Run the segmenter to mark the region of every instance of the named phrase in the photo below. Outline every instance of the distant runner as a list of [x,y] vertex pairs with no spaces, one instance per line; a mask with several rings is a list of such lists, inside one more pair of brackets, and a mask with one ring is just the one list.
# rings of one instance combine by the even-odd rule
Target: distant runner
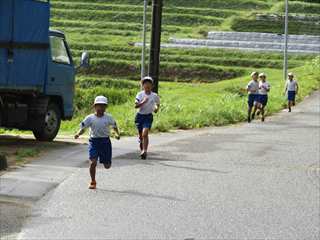
[[296,96],[298,93],[299,87],[298,83],[294,78],[294,77],[293,73],[288,73],[288,79],[285,86],[285,94],[287,94],[288,100],[288,112],[292,112],[291,111],[292,106],[295,106]]
[[147,154],[149,142],[149,132],[152,126],[153,120],[153,112],[158,112],[160,105],[160,98],[156,93],[152,92],[153,84],[153,79],[150,77],[145,77],[142,81],[143,91],[139,92],[136,97],[135,104],[135,108],[139,109],[139,110],[135,118],[135,123],[138,130],[140,147],[141,153],[141,159],[147,159]]
[[265,73],[262,73],[258,75],[260,80],[259,83],[259,96],[255,105],[254,113],[252,118],[254,118],[254,115],[257,108],[258,110],[257,114],[258,116],[261,112],[262,117],[261,120],[264,121],[265,119],[265,108],[268,102],[268,93],[270,90],[270,84],[266,81],[266,77],[267,78]]
[[251,75],[252,80],[248,83],[247,87],[248,97],[248,117],[247,119],[249,124],[251,122],[251,118],[253,116],[254,119],[254,114],[251,116],[253,107],[255,102],[258,100],[259,94],[259,84],[258,79],[259,73],[257,72],[252,72]]
[[116,137],[119,141],[120,135],[116,122],[110,114],[106,114],[105,112],[108,105],[108,101],[106,97],[102,96],[95,97],[94,105],[95,113],[87,116],[81,123],[79,132],[75,135],[75,139],[78,139],[80,135],[84,133],[86,128],[90,128],[89,151],[90,166],[90,170],[91,182],[88,189],[96,189],[97,184],[95,179],[97,162],[99,160],[101,164],[103,164],[106,169],[110,169],[112,162],[112,147],[110,139],[110,125],[116,133]]

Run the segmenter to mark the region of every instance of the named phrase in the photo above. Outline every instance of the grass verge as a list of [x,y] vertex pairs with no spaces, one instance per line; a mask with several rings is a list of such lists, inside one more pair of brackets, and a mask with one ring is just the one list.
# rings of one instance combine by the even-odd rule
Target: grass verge
[[[209,126],[219,126],[243,121],[246,119],[247,103],[247,98],[245,88],[250,77],[241,77],[230,80],[213,83],[186,83],[164,82],[160,83],[160,94],[162,102],[162,106],[161,110],[155,117],[154,126],[153,130],[156,132],[163,132],[175,129],[184,129],[199,128]],[[118,122],[122,132],[125,135],[134,135],[136,131],[134,123],[135,110],[133,106],[135,92],[139,91],[138,85],[127,85],[127,90],[123,89],[117,91],[130,91],[125,93],[120,93],[122,98],[124,94],[126,99],[116,100],[112,100],[109,110]],[[298,101],[300,101],[314,90],[319,89],[320,81],[320,59],[319,57],[302,67],[291,69],[297,75],[301,90],[298,97]],[[286,103],[286,99],[283,93],[284,83],[282,79],[282,71],[274,69],[258,69],[264,71],[268,74],[268,80],[271,84],[272,88],[267,109],[268,115],[283,109]],[[88,91],[85,102],[82,98],[81,103],[86,102],[81,109],[76,115],[73,121],[62,123],[62,132],[70,133],[76,131],[80,122],[84,116],[92,111],[90,104],[98,91]],[[101,84],[112,80],[105,79]],[[122,102],[115,106],[114,102]],[[127,84],[131,81],[124,81],[122,82]],[[109,95],[113,99],[115,96]],[[80,94],[84,97],[84,93]]]

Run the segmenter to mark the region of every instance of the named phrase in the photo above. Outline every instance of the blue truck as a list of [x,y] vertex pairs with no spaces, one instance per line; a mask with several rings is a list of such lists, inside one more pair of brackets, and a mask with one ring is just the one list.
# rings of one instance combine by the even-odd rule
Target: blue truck
[[[73,115],[73,102],[75,78],[76,70],[64,33],[59,31],[49,30],[50,8],[50,4],[49,0],[0,0],[0,127],[3,128],[26,130],[31,130],[36,138],[41,141],[50,141],[54,139],[59,131],[61,120],[70,120]],[[83,59],[81,60],[84,65],[89,62],[87,54],[83,54]]]

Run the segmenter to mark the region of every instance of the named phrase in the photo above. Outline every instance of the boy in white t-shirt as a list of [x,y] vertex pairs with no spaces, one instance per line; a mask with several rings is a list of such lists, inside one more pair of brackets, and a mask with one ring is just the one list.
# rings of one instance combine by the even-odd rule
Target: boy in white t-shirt
[[252,113],[252,110],[254,106],[254,104],[257,100],[259,95],[258,94],[259,88],[259,84],[258,79],[259,73],[257,72],[252,72],[251,75],[252,80],[248,83],[247,87],[248,97],[248,122],[249,124],[254,116],[255,112]]
[[259,82],[259,96],[257,100],[256,105],[255,107],[259,110],[257,113],[258,116],[261,112],[262,117],[261,120],[264,121],[265,119],[265,108],[268,102],[268,94],[270,90],[270,85],[266,79],[266,74],[264,73],[259,74],[259,76],[260,81]]
[[294,77],[293,73],[288,73],[288,79],[285,86],[285,95],[287,92],[288,102],[288,111],[291,112],[291,107],[294,106],[295,106],[296,95],[298,94],[299,87],[298,83],[294,78]]
[[141,154],[140,153],[141,159],[147,159],[147,154],[149,142],[149,132],[152,126],[153,120],[153,112],[157,113],[160,107],[160,98],[156,93],[152,92],[153,84],[153,79],[150,77],[145,77],[142,81],[143,91],[139,92],[136,97],[135,104],[135,108],[139,109],[137,114],[135,118],[135,124],[138,130],[140,146]]
[[110,139],[110,125],[116,133],[116,137],[119,141],[120,135],[117,125],[115,121],[111,115],[105,113],[108,103],[107,98],[103,96],[99,96],[95,98],[94,105],[95,113],[87,116],[81,123],[79,132],[75,135],[75,139],[77,139],[84,133],[86,128],[91,128],[89,133],[90,137],[89,142],[89,158],[91,162],[90,165],[90,170],[91,182],[88,189],[96,189],[96,178],[95,180],[97,163],[98,159],[102,165],[103,164],[106,169],[110,169],[112,162],[112,147]]

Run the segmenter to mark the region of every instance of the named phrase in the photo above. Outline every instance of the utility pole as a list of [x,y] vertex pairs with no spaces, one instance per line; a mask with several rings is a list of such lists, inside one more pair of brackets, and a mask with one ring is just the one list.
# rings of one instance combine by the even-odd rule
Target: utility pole
[[152,22],[151,43],[150,49],[149,70],[149,76],[153,77],[154,83],[154,88],[153,90],[157,93],[158,93],[159,83],[159,72],[160,58],[161,36],[162,15],[163,1],[164,0],[153,0]]
[[144,0],[144,4],[143,21],[143,35],[142,33],[143,41],[142,51],[141,64],[141,81],[145,76],[145,65],[146,47],[146,39],[147,21],[147,10],[148,0]]
[[285,0],[285,26],[284,43],[284,56],[283,71],[284,79],[286,82],[287,77],[288,67],[288,9],[288,0]]

